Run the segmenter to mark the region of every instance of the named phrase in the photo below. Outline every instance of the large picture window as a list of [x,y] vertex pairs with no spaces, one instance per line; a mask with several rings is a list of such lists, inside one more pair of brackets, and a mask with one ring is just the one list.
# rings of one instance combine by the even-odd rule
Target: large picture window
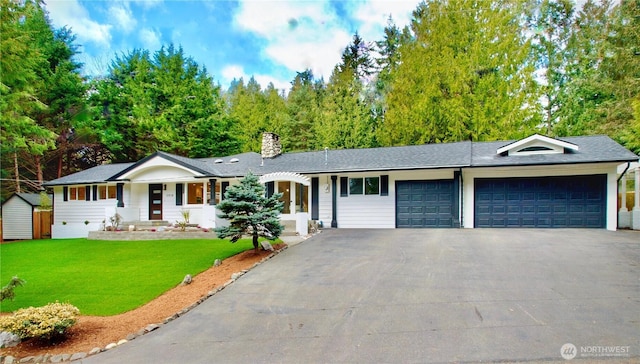
[[203,204],[204,188],[204,183],[188,183],[187,188],[187,204]]

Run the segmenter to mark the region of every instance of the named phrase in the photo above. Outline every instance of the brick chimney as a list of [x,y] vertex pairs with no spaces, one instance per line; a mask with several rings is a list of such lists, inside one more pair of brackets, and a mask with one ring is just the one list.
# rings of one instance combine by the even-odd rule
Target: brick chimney
[[274,158],[282,153],[282,148],[278,134],[268,132],[263,133],[262,141],[261,154],[263,158]]

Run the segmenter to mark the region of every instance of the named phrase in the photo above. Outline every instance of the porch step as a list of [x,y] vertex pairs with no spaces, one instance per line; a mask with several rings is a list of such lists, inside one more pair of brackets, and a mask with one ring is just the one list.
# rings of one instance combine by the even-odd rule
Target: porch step
[[295,236],[297,235],[296,230],[296,221],[294,220],[281,220],[280,222],[284,227],[283,232],[282,230],[281,236]]

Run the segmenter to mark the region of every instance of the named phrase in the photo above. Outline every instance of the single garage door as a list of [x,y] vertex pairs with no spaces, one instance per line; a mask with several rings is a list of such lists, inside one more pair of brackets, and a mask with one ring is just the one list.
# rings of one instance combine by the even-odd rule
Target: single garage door
[[396,227],[401,228],[430,228],[453,227],[454,184],[453,180],[434,180],[430,181],[396,181]]
[[561,228],[567,227],[602,228],[606,227],[606,175],[591,175],[585,176],[525,178],[475,179],[475,227],[528,227]]

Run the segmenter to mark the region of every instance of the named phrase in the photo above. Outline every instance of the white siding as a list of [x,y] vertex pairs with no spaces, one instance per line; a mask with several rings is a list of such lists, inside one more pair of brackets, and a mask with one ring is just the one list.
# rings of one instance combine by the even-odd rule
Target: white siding
[[[454,169],[438,169],[436,170],[425,170],[390,172],[369,172],[342,174],[338,175],[337,188],[337,222],[338,228],[395,228],[396,219],[395,202],[395,181],[452,179]],[[344,197],[340,197],[340,177],[356,178],[361,177],[378,177],[382,175],[389,175],[389,196],[371,195],[351,195]],[[323,178],[321,178],[321,201],[326,200],[325,204],[321,203],[321,218],[326,226],[330,226],[331,218],[331,193],[323,193]],[[325,223],[324,214],[329,216]]]
[[331,180],[329,175],[324,175],[319,177],[319,199],[318,203],[319,213],[319,219],[322,223],[324,228],[331,228],[332,212],[332,201],[331,184]]
[[506,167],[463,169],[463,226],[466,228],[474,228],[474,184],[475,178],[493,178],[562,176],[583,175],[607,174],[606,229],[615,231],[617,227],[617,163],[610,163],[608,164],[589,164],[567,165],[539,166],[513,167]]
[[95,223],[100,224],[106,217],[106,211],[114,211],[117,204],[117,199],[96,200],[84,201],[75,200],[63,201],[63,187],[54,187],[54,225],[59,225],[65,222],[68,224],[89,222],[90,224]]
[[5,202],[2,207],[2,223],[3,239],[33,239],[33,217],[32,206],[19,197],[15,195]]

